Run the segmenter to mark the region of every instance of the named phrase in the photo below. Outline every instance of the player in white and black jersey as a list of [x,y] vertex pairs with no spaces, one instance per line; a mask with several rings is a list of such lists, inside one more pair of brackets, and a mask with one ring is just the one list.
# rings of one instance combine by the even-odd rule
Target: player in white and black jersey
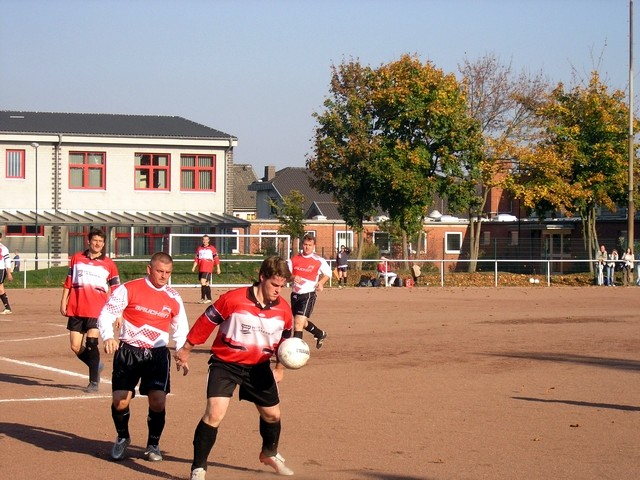
[[[12,281],[13,279],[11,268],[11,262],[8,248],[0,242],[0,298],[4,306],[4,310],[0,314],[11,314],[12,312],[7,295],[5,291],[4,284],[5,280]],[[2,238],[2,233],[0,233],[0,241]]]

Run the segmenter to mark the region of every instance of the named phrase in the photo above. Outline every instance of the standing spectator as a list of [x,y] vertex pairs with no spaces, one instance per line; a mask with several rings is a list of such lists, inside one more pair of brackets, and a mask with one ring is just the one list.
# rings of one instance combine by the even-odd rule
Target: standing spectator
[[338,277],[338,282],[339,288],[343,283],[346,288],[347,284],[348,258],[351,251],[343,244],[336,256],[337,273]]
[[100,374],[102,366],[98,344],[98,332],[97,319],[111,291],[120,284],[118,269],[113,261],[102,252],[105,245],[105,232],[99,229],[92,228],[87,235],[88,243],[88,249],[73,255],[70,259],[68,273],[63,286],[63,291],[60,306],[60,313],[68,318],[67,325],[69,332],[70,348],[82,362],[86,364],[89,370],[89,383],[85,390],[88,394],[99,391]]
[[291,305],[294,316],[294,337],[303,338],[303,330],[310,332],[316,340],[316,348],[321,348],[328,332],[320,329],[309,319],[313,311],[318,292],[322,292],[325,284],[331,276],[331,269],[326,260],[315,253],[316,240],[314,235],[306,234],[303,238],[302,251],[288,260],[289,269],[292,275],[293,283],[291,297]]
[[199,303],[204,304],[212,302],[211,283],[214,266],[215,266],[217,275],[221,275],[220,264],[220,260],[216,248],[210,244],[210,239],[208,235],[202,236],[202,245],[198,246],[196,250],[194,263],[192,269],[192,273],[198,267],[198,274],[201,287],[201,298]]
[[0,233],[0,299],[4,305],[4,309],[0,314],[11,314],[12,312],[4,285],[5,280],[12,281],[13,279],[11,268],[11,262],[8,248],[1,243],[2,237],[2,233]]
[[[146,277],[127,282],[113,291],[98,317],[98,325],[104,344],[105,353],[113,355],[112,392],[111,412],[117,435],[111,454],[113,460],[123,459],[130,442],[129,424],[130,414],[129,404],[135,393],[136,386],[140,381],[139,394],[147,395],[149,407],[147,420],[148,432],[147,445],[144,455],[150,461],[162,461],[159,442],[165,423],[166,396],[170,391],[170,373],[171,355],[168,347],[170,331],[177,350],[183,346],[189,329],[183,302],[178,292],[168,285],[173,267],[173,259],[165,252],[158,252],[151,257]],[[119,343],[114,338],[114,327],[119,330]]]
[[17,250],[14,250],[14,256],[12,260],[13,264],[13,273],[18,272],[20,271],[21,263],[20,259],[19,250],[15,249]]
[[619,257],[616,249],[615,248],[609,256],[609,260],[606,264],[607,272],[608,286],[615,286],[615,272],[616,266],[618,262]]
[[397,274],[389,270],[388,263],[388,259],[383,256],[380,260],[377,266],[378,277],[383,278],[385,282],[385,286],[393,286],[395,281],[397,277]]
[[292,310],[280,294],[290,276],[286,260],[273,256],[264,260],[259,271],[259,281],[248,287],[242,287],[225,293],[198,318],[188,334],[186,343],[175,355],[177,368],[187,372],[189,355],[195,345],[204,343],[214,330],[219,327],[211,348],[207,388],[207,401],[205,411],[195,430],[193,442],[194,454],[191,469],[191,480],[205,480],[208,457],[216,441],[219,427],[226,414],[233,393],[239,385],[239,399],[254,402],[259,414],[259,432],[262,438],[262,447],[259,456],[260,462],[271,467],[280,475],[294,475],[278,452],[278,447],[281,430],[278,384],[283,378],[283,367],[278,361],[272,371],[269,360],[276,352],[281,341],[291,336],[292,320]]
[[597,284],[601,286],[607,286],[608,282],[606,275],[606,263],[608,256],[605,246],[601,244],[600,249],[596,256],[597,264]]
[[623,268],[623,285],[628,286],[632,283],[633,279],[633,274],[634,256],[631,248],[627,248],[625,253],[623,254],[622,259],[624,261]]

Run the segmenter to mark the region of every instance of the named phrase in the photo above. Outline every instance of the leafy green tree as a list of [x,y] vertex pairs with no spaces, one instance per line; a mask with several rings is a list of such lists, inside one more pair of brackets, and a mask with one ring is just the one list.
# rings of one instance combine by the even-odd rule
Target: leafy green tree
[[348,226],[358,232],[358,259],[361,259],[362,244],[364,240],[363,229],[363,222],[376,213],[377,200],[373,194],[375,178],[370,171],[371,162],[379,147],[376,135],[376,119],[371,102],[371,80],[373,73],[371,68],[362,66],[356,61],[351,61],[331,68],[330,95],[324,100],[324,111],[313,115],[317,121],[314,137],[314,154],[307,158],[307,166],[312,173],[311,185],[320,192],[333,194],[338,204],[338,211]]
[[304,195],[297,190],[291,190],[289,194],[284,196],[281,203],[279,203],[273,200],[269,200],[269,205],[274,208],[276,212],[275,216],[279,220],[280,224],[278,232],[283,235],[289,235],[291,238],[291,248],[297,250],[297,240],[301,239],[304,235],[304,212],[303,207],[305,200]]
[[583,224],[583,241],[591,260],[598,247],[598,240],[596,230],[596,214],[599,206],[615,211],[618,204],[624,204],[627,198],[628,178],[628,107],[624,102],[624,92],[617,90],[609,93],[608,87],[602,83],[597,72],[593,72],[587,86],[578,85],[567,91],[562,83],[554,89],[545,105],[538,112],[546,126],[544,134],[531,149],[523,149],[520,154],[520,164],[514,187],[526,205],[542,214],[546,210],[555,210],[567,216],[579,215]]
[[[422,228],[424,218],[436,192],[448,199],[451,208],[458,211],[467,206],[475,195],[477,170],[482,139],[476,121],[468,115],[464,91],[453,74],[445,74],[430,62],[422,63],[414,56],[404,55],[398,61],[382,66],[376,70],[373,92],[373,103],[378,121],[378,134],[380,138],[381,148],[370,171],[378,178],[376,195],[380,205],[405,233],[405,238],[414,237]],[[408,257],[406,240],[404,246],[404,258]]]

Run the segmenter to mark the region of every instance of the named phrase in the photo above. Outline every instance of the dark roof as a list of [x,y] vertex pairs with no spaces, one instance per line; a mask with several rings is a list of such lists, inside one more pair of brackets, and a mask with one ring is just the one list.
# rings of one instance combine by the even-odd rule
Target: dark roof
[[[189,226],[202,225],[222,227],[248,227],[250,222],[225,214],[217,214],[209,212],[158,212],[149,211],[145,212],[103,211],[68,211],[38,210],[38,225],[47,226],[57,226],[82,224],[108,226]],[[34,225],[36,221],[35,211],[7,210],[0,210],[0,225]]]
[[332,194],[321,193],[310,186],[309,181],[310,176],[308,170],[302,167],[287,167],[278,171],[271,182],[281,197],[286,197],[293,189],[298,191],[305,197],[305,202],[302,209],[306,212],[313,202],[334,202]]
[[247,164],[233,164],[233,206],[234,210],[256,210],[256,195],[255,191],[250,191],[248,186],[257,180],[256,174],[252,166]]
[[233,136],[220,131],[178,116],[161,116],[139,115],[41,112],[0,111],[0,133],[7,133],[93,135],[98,136],[133,136],[198,138],[215,139],[230,139],[237,140]]
[[313,202],[308,210],[307,209],[306,218],[312,218],[315,216],[320,215],[324,216],[328,220],[343,220],[338,210],[338,202]]

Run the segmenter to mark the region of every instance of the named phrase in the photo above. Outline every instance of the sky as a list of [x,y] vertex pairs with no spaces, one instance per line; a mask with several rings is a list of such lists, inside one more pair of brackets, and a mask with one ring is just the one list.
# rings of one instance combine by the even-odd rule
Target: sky
[[[586,79],[595,68],[610,87],[627,91],[629,80],[629,0],[202,0],[0,0],[0,110],[180,116],[238,137],[234,160],[236,164],[251,164],[260,178],[266,165],[303,167],[311,152],[316,113],[322,112],[324,99],[329,95],[330,66],[354,60],[374,68],[397,60],[404,54],[416,55],[423,61],[430,61],[446,73],[456,73],[464,58],[474,61],[490,53],[519,72],[542,73],[550,82],[571,85]],[[634,58],[637,50],[639,1],[634,4]],[[634,61],[634,78],[638,76],[640,59]]]

